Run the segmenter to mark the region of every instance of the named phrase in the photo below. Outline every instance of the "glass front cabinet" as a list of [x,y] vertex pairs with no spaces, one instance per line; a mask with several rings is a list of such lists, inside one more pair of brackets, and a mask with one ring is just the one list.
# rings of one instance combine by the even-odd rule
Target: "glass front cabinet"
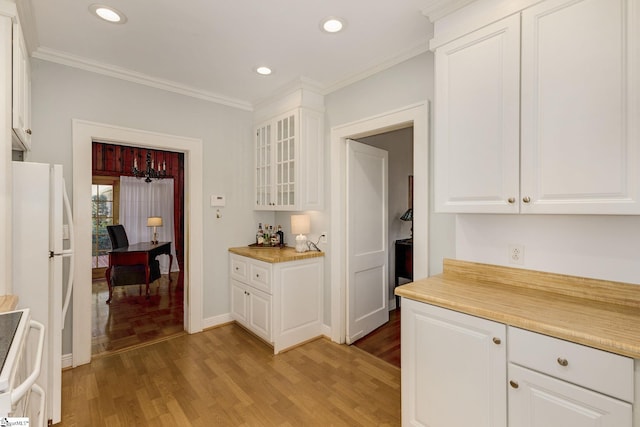
[[322,205],[323,114],[307,108],[298,108],[277,116],[257,126],[255,132],[255,184],[256,210],[277,210],[288,211],[321,209]]

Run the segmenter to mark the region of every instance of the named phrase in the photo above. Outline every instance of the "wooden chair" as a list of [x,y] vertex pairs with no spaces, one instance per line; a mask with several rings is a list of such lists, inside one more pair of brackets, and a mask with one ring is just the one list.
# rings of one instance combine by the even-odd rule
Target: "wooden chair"
[[[109,289],[109,297],[106,303],[110,303],[114,286],[141,285],[146,283],[145,265],[116,265],[111,267],[110,274],[107,273],[106,277]],[[129,246],[128,238],[123,225],[107,225],[107,229],[111,243],[112,249],[117,249],[123,247]],[[154,259],[149,266],[150,276],[149,281],[150,283],[160,278],[161,274],[158,260]]]

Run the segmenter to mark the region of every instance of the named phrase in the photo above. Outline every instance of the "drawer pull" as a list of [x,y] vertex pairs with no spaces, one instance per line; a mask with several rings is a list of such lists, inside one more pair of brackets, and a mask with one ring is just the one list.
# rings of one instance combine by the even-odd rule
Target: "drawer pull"
[[517,389],[519,388],[519,386],[518,382],[514,381],[515,380],[510,380],[509,383],[512,388]]
[[501,339],[497,337],[494,337],[493,340],[494,344],[499,345],[501,344]]
[[568,366],[568,363],[567,359],[561,358],[559,357],[557,360],[558,364],[564,367]]

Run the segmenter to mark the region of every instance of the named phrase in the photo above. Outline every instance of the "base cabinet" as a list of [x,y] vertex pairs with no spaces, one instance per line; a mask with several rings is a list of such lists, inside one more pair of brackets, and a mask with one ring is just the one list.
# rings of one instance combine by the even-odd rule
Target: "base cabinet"
[[273,346],[275,355],[281,351],[321,335],[322,331],[322,308],[323,258],[319,257],[285,262],[269,263],[230,253],[231,316],[234,320]]
[[628,403],[592,391],[513,364],[509,364],[509,376],[510,380],[509,395],[509,427],[616,427],[632,426],[632,405]]
[[405,298],[402,302],[403,317],[401,326],[402,356],[402,426],[454,427],[499,427],[640,427],[640,417],[634,421],[634,406],[638,408],[638,361],[619,355]]
[[402,306],[401,341],[402,345],[402,426],[455,427],[506,427],[506,327],[502,324],[407,299],[403,299]]

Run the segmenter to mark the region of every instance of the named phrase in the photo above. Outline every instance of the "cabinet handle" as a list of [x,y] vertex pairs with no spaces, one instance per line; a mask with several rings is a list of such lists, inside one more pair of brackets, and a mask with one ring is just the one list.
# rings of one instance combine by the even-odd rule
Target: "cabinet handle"
[[500,345],[501,343],[501,339],[497,337],[495,337],[494,336],[493,341],[496,345]]
[[519,388],[519,385],[517,381],[511,380],[510,379],[509,383],[512,388],[517,389]]
[[531,199],[529,196],[527,196],[523,198],[523,202],[526,203],[530,203]]
[[259,278],[261,276],[258,274],[256,274],[256,278]]
[[557,360],[558,364],[564,367],[568,366],[568,360],[564,358],[559,357]]
[[510,197],[509,199],[508,197],[508,202],[509,204],[513,204],[515,203],[515,199],[514,197]]
[[235,267],[235,270],[238,271],[239,269],[239,267]]
[[26,129],[25,132],[29,135],[33,134],[32,133],[32,130],[30,129]]

